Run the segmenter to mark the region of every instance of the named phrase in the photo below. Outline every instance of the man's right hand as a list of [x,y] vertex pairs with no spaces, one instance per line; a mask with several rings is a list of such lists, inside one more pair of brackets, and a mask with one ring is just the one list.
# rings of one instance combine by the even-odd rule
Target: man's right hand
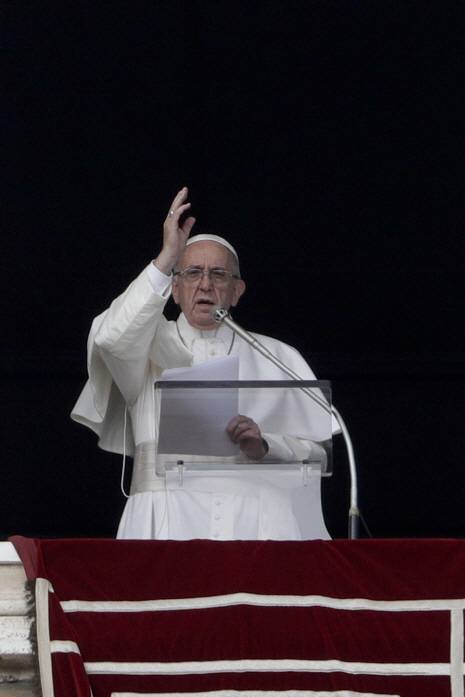
[[231,441],[240,446],[240,450],[253,460],[260,460],[265,457],[269,449],[267,443],[263,438],[259,426],[249,417],[239,414],[230,421],[226,429],[228,435]]
[[163,247],[160,253],[154,262],[155,266],[166,275],[170,275],[183,253],[191,230],[195,222],[195,218],[189,216],[180,227],[180,219],[184,212],[190,208],[191,204],[185,202],[188,195],[188,188],[184,187],[176,196],[173,201],[163,226]]

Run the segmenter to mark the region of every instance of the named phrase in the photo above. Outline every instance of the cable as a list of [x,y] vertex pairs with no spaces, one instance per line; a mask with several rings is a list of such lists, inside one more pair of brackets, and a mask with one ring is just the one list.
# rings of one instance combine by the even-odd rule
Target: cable
[[126,463],[126,439],[127,417],[127,413],[128,409],[126,404],[124,414],[124,420],[123,443],[123,454],[122,467],[120,487],[123,494],[129,500],[129,494],[127,494],[124,488],[124,483]]

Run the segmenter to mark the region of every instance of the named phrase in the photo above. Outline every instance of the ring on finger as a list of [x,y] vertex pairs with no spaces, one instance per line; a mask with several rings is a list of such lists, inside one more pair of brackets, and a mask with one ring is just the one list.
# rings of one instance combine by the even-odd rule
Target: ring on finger
[[174,211],[172,210],[170,210],[167,216],[168,218],[173,216],[174,215]]

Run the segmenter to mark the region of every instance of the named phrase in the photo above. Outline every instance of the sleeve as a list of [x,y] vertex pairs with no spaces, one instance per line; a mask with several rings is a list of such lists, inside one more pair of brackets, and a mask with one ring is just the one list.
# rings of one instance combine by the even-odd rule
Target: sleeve
[[290,436],[266,433],[262,433],[262,436],[267,443],[269,448],[268,452],[263,462],[269,460],[287,462],[308,460],[311,462],[317,462],[321,463],[321,470],[325,471],[327,464],[327,454],[323,444],[313,441],[301,439],[294,436]]
[[[108,309],[94,320],[88,339],[88,380],[77,401],[71,414],[72,419],[92,429],[98,435],[100,447],[112,452],[123,452],[123,440],[126,404],[131,405],[137,398],[148,363],[150,347],[157,331],[162,334],[161,328],[169,325],[161,313],[169,296],[171,280],[150,264],[135,280],[122,295],[117,298]],[[127,429],[126,453],[132,454],[133,445],[131,429]]]
[[[94,336],[93,343],[128,406],[132,406],[139,395],[145,375],[150,351],[165,304],[170,294],[170,279],[160,272],[151,263],[128,288],[124,293],[114,300],[107,312],[103,315],[102,320]],[[94,346],[89,346],[89,351],[93,350]]]

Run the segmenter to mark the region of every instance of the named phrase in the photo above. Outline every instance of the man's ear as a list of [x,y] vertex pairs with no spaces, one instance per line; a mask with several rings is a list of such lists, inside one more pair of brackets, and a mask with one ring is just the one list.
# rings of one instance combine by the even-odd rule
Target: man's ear
[[233,299],[231,303],[231,306],[235,307],[237,305],[240,298],[245,291],[246,287],[246,286],[245,282],[241,279],[237,279],[235,282],[235,286],[233,294]]
[[177,281],[173,278],[171,291],[173,299],[176,304],[179,304],[178,293],[178,285]]

